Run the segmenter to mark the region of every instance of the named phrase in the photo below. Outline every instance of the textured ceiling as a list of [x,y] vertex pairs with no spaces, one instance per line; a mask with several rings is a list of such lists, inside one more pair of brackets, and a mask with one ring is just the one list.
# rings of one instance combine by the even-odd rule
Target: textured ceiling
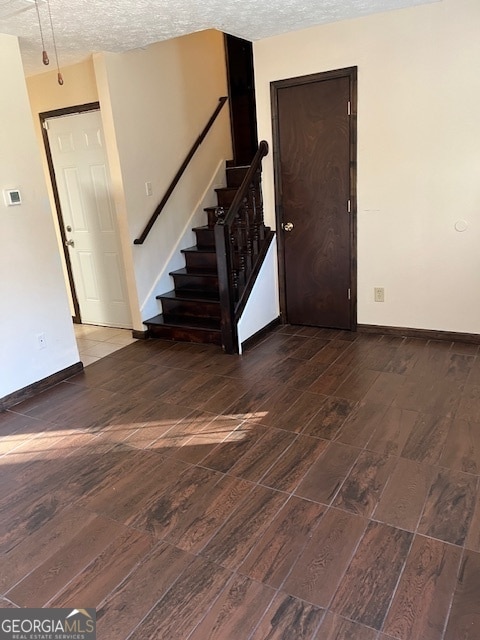
[[[146,46],[155,42],[210,28],[214,28],[252,41],[320,24],[432,2],[440,0],[261,0],[120,0],[50,0],[50,7],[60,62],[64,66],[81,61],[92,52],[99,51],[119,52]],[[0,32],[19,36],[26,75],[48,70],[41,62],[41,43],[35,0],[0,0]],[[44,0],[37,0],[47,50],[53,65],[54,57],[48,3]]]

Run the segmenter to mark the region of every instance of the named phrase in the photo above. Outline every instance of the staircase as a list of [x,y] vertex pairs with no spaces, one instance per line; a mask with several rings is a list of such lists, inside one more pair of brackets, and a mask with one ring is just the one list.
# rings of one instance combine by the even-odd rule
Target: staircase
[[219,217],[225,216],[249,168],[226,166],[227,187],[216,189],[218,205],[205,209],[207,216],[207,225],[193,229],[197,240],[197,245],[182,250],[185,260],[185,268],[170,272],[174,283],[174,289],[156,297],[161,301],[163,313],[145,321],[150,337],[190,342],[222,344],[221,327],[221,316],[217,259],[215,247],[215,225]]

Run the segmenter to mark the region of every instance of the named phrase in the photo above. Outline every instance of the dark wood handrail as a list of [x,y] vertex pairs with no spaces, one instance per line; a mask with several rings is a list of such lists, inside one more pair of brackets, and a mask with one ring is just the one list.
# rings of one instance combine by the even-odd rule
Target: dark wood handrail
[[215,226],[215,240],[217,259],[221,321],[222,347],[228,353],[236,353],[238,349],[238,336],[237,325],[239,317],[245,306],[273,236],[273,232],[264,224],[261,188],[261,168],[263,157],[268,154],[268,142],[262,141],[245,177],[224,217],[220,217]]
[[143,244],[155,222],[163,210],[167,202],[187,167],[221,111],[228,98],[224,96],[219,98],[219,103],[202,132],[193,145],[169,186],[162,199],[156,208],[142,233],[138,238],[134,240],[134,244],[138,245]]

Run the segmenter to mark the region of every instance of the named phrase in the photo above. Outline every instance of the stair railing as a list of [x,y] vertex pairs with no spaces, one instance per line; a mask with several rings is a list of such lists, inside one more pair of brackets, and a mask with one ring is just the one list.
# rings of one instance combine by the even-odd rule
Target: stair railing
[[215,226],[215,239],[217,258],[221,319],[222,347],[227,353],[238,353],[238,340],[237,325],[274,234],[264,223],[264,217],[261,184],[262,160],[268,153],[268,142],[262,141],[245,177],[224,217],[219,217]]
[[196,152],[214,123],[228,98],[224,96],[219,98],[219,102],[217,106],[202,132],[193,145],[169,186],[166,191],[162,199],[156,208],[140,236],[134,240],[134,244],[138,245],[143,244],[149,233],[165,206],[175,188]]

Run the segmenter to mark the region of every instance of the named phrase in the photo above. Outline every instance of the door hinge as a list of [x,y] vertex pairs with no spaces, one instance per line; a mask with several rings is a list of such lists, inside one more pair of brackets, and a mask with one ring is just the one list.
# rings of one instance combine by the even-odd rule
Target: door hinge
[[47,120],[44,120],[42,124],[43,128],[43,129],[48,130],[49,128],[49,124]]
[[350,213],[351,213],[351,202],[350,198],[347,202],[347,212]]
[[351,290],[352,289],[348,288],[348,300],[351,300]]
[[351,114],[351,101],[348,101],[347,106],[347,115],[350,116]]

